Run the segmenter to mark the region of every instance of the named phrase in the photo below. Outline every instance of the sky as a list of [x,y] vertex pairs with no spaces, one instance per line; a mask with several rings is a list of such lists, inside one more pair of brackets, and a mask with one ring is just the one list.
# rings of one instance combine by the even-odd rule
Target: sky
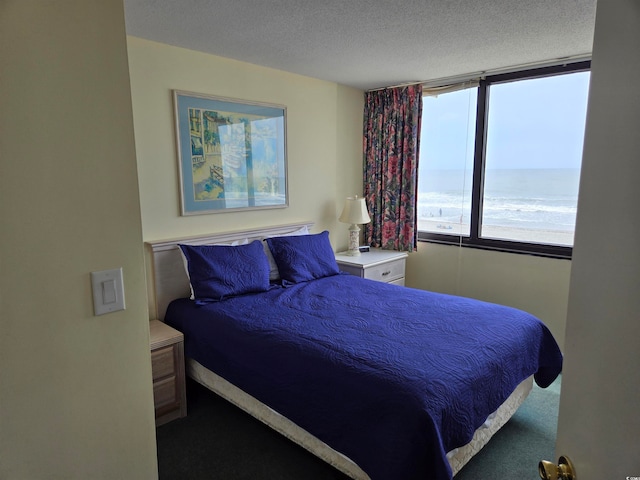
[[[493,85],[490,90],[490,101],[487,146],[487,169],[519,168],[580,168],[581,163],[589,79],[589,71]],[[460,169],[472,167],[475,130],[476,88],[426,98],[423,107],[422,136],[420,147],[420,168],[435,169]]]

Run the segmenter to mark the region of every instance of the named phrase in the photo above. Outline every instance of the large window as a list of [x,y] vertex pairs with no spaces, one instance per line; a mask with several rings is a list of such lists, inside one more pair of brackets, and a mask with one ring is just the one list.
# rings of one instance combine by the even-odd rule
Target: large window
[[430,89],[425,89],[420,150],[418,198],[418,225],[419,239],[570,258],[573,243],[589,81],[589,62],[492,76],[464,88],[432,94]]

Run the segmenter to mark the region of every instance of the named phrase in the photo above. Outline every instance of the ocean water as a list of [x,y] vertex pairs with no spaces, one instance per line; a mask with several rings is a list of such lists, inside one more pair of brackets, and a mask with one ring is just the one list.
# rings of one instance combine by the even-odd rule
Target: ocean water
[[[498,169],[486,171],[485,178],[482,225],[531,230],[540,230],[554,232],[573,232],[575,227],[580,169]],[[435,222],[440,229],[450,229],[449,224],[470,225],[472,175],[470,171],[458,170],[427,170],[421,172],[418,200],[418,210],[419,228],[439,232],[428,226]],[[421,227],[421,219],[425,227]]]

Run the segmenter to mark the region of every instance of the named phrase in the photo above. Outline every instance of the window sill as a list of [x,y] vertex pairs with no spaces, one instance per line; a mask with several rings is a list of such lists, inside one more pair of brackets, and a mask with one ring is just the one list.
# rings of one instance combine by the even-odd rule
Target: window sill
[[468,237],[440,235],[435,235],[427,237],[425,233],[420,233],[417,241],[421,242],[453,246],[515,254],[527,255],[566,260],[571,260],[572,256],[572,247],[517,242],[488,239],[477,239],[473,241]]

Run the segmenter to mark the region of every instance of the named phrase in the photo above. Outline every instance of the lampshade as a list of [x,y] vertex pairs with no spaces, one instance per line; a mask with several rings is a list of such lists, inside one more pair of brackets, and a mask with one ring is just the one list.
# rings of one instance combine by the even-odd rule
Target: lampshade
[[339,222],[350,224],[365,224],[370,222],[371,220],[369,216],[364,198],[360,198],[356,195],[355,197],[347,197],[344,208],[339,218]]

